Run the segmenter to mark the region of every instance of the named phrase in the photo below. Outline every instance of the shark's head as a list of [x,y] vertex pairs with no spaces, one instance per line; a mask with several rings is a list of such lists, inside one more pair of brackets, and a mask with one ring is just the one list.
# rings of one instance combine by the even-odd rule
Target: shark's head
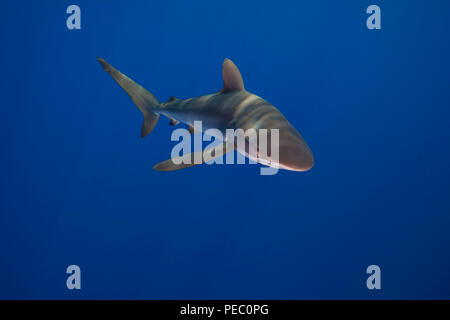
[[312,152],[304,140],[294,127],[292,130],[280,130],[279,136],[279,164],[280,168],[289,170],[298,171],[306,171],[312,168],[314,164],[314,158]]
[[[300,134],[290,125],[282,128],[270,127],[265,127],[268,129],[267,148],[268,152],[261,152],[261,143],[259,146],[258,161],[263,164],[273,167],[295,171],[306,171],[312,168],[314,164],[314,158],[310,149]],[[275,135],[271,129],[278,129],[278,139],[271,136]]]

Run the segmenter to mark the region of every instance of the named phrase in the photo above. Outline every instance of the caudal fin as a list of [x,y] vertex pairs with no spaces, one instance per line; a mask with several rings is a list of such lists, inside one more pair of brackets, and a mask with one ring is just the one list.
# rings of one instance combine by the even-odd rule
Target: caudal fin
[[108,72],[112,77],[126,92],[139,109],[144,114],[144,120],[141,131],[141,137],[144,137],[152,131],[158,121],[160,115],[154,111],[160,104],[154,95],[119,71],[112,66],[102,58],[97,58],[104,70]]

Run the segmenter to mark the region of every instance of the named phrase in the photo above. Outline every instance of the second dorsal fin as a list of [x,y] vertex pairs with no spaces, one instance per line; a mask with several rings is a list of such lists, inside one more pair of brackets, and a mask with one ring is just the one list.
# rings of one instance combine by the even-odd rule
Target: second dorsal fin
[[230,59],[226,58],[223,63],[222,70],[223,80],[224,84],[223,88],[221,92],[226,92],[238,90],[245,90],[243,80],[241,74],[239,70],[236,66]]

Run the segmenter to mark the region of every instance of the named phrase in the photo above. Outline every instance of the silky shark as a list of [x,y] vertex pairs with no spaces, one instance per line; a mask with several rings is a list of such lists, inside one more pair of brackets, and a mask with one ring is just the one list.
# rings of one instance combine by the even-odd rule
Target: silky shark
[[[223,88],[219,92],[203,96],[186,99],[179,99],[172,97],[166,102],[160,103],[153,94],[123,74],[101,58],[96,58],[102,66],[125,91],[143,114],[144,119],[141,131],[141,137],[145,137],[153,130],[161,115],[163,115],[169,119],[171,125],[176,125],[181,122],[189,126],[191,133],[194,129],[194,121],[202,120],[203,129],[215,128],[224,133],[226,129],[253,129],[257,130],[264,129],[278,129],[279,138],[278,145],[278,158],[276,162],[269,156],[253,156],[245,149],[235,147],[236,150],[255,161],[268,166],[295,171],[307,171],[315,164],[312,152],[300,134],[287,120],[278,109],[265,100],[245,90],[243,80],[240,72],[234,63],[229,59],[225,59],[222,66]],[[155,165],[154,169],[161,171],[170,171],[184,168],[199,164],[193,162],[177,164],[172,158]],[[209,152],[209,157],[218,157],[229,151],[225,142],[220,146],[203,152]],[[193,153],[183,157],[193,157]],[[255,147],[258,153],[258,146]]]

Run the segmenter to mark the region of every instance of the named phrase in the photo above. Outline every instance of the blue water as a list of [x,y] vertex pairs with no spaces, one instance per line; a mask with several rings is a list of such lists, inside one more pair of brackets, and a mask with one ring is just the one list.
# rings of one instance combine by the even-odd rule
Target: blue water
[[[436,1],[144,1],[3,1],[0,7],[0,104],[1,168],[0,191],[0,298],[117,299],[311,299],[450,298],[450,89],[449,1]],[[152,171],[152,165],[170,157],[172,128],[164,118],[146,139],[139,138],[142,116],[128,97],[100,67],[95,57],[101,56],[165,101],[172,95],[181,99],[216,92],[222,87],[221,62],[228,56],[239,66],[247,89],[275,104],[302,134],[316,156],[314,169],[304,173],[281,171],[275,176],[260,176],[258,165],[200,166],[170,173]],[[372,3],[381,7],[382,30],[367,30],[365,9]],[[66,289],[66,268],[73,263],[82,269],[81,291]],[[66,7],[72,3],[81,6],[81,30],[66,29]],[[373,263],[381,267],[381,290],[366,289],[366,268]]]

